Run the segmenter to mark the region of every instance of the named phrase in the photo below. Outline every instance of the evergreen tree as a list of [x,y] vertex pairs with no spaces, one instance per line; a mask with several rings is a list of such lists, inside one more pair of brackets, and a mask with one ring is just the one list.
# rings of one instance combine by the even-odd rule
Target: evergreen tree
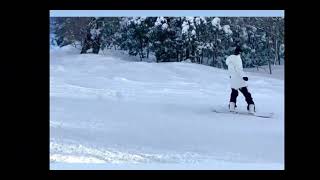
[[81,53],[88,53],[90,49],[94,53],[99,53],[99,49],[112,48],[126,50],[130,55],[139,56],[141,61],[145,58],[149,58],[150,53],[154,54],[157,62],[165,62],[180,61],[188,59],[194,63],[198,63],[226,69],[225,60],[228,55],[232,54],[235,46],[237,45],[241,46],[243,50],[242,57],[244,67],[257,67],[265,65],[269,65],[270,74],[272,73],[271,64],[281,64],[281,60],[284,59],[284,18],[280,17],[56,17],[50,19],[50,44],[56,44],[61,47],[67,45],[72,45],[81,49]]

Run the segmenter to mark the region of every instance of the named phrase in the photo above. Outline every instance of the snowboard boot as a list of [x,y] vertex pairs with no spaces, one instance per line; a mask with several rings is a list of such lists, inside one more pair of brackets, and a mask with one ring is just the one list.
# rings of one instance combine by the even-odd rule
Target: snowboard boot
[[247,107],[247,109],[250,114],[254,114],[255,112],[255,105],[253,104],[249,104]]
[[230,102],[229,105],[229,111],[231,112],[235,112],[236,104],[234,102]]

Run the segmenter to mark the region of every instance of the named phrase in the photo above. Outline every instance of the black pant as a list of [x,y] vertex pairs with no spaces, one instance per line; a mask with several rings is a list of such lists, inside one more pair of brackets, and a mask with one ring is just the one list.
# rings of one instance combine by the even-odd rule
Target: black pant
[[[243,94],[248,105],[250,104],[254,104],[253,100],[250,93],[248,91],[247,87],[243,87],[239,89],[242,94]],[[236,101],[238,94],[238,90],[232,88],[231,96],[230,98],[230,102],[234,102],[236,105]]]

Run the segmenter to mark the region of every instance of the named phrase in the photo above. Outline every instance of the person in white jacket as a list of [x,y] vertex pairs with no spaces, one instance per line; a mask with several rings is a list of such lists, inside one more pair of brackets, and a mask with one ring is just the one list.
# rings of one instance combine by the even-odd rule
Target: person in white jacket
[[226,60],[226,64],[227,64],[230,77],[231,89],[232,90],[229,105],[229,110],[233,112],[235,111],[236,105],[236,101],[238,94],[238,89],[245,97],[245,99],[247,103],[248,104],[247,109],[250,113],[254,113],[255,111],[255,105],[251,96],[251,95],[248,90],[247,86],[246,81],[248,81],[248,77],[244,74],[243,70],[242,61],[240,54],[242,52],[241,47],[237,46],[234,52],[234,54],[229,56]]

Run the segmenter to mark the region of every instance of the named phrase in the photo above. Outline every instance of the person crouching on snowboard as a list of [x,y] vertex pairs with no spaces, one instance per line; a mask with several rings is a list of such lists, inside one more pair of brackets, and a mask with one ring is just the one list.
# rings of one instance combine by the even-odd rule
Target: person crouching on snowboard
[[236,106],[236,101],[238,94],[238,89],[243,94],[248,105],[247,104],[247,109],[250,113],[254,113],[255,111],[255,105],[252,98],[250,93],[249,92],[245,81],[248,81],[248,77],[244,75],[242,63],[242,58],[241,60],[240,53],[242,52],[241,47],[237,46],[234,52],[234,54],[229,56],[226,60],[226,64],[227,64],[230,77],[231,87],[231,91],[232,89],[229,105],[229,110],[234,113]]

